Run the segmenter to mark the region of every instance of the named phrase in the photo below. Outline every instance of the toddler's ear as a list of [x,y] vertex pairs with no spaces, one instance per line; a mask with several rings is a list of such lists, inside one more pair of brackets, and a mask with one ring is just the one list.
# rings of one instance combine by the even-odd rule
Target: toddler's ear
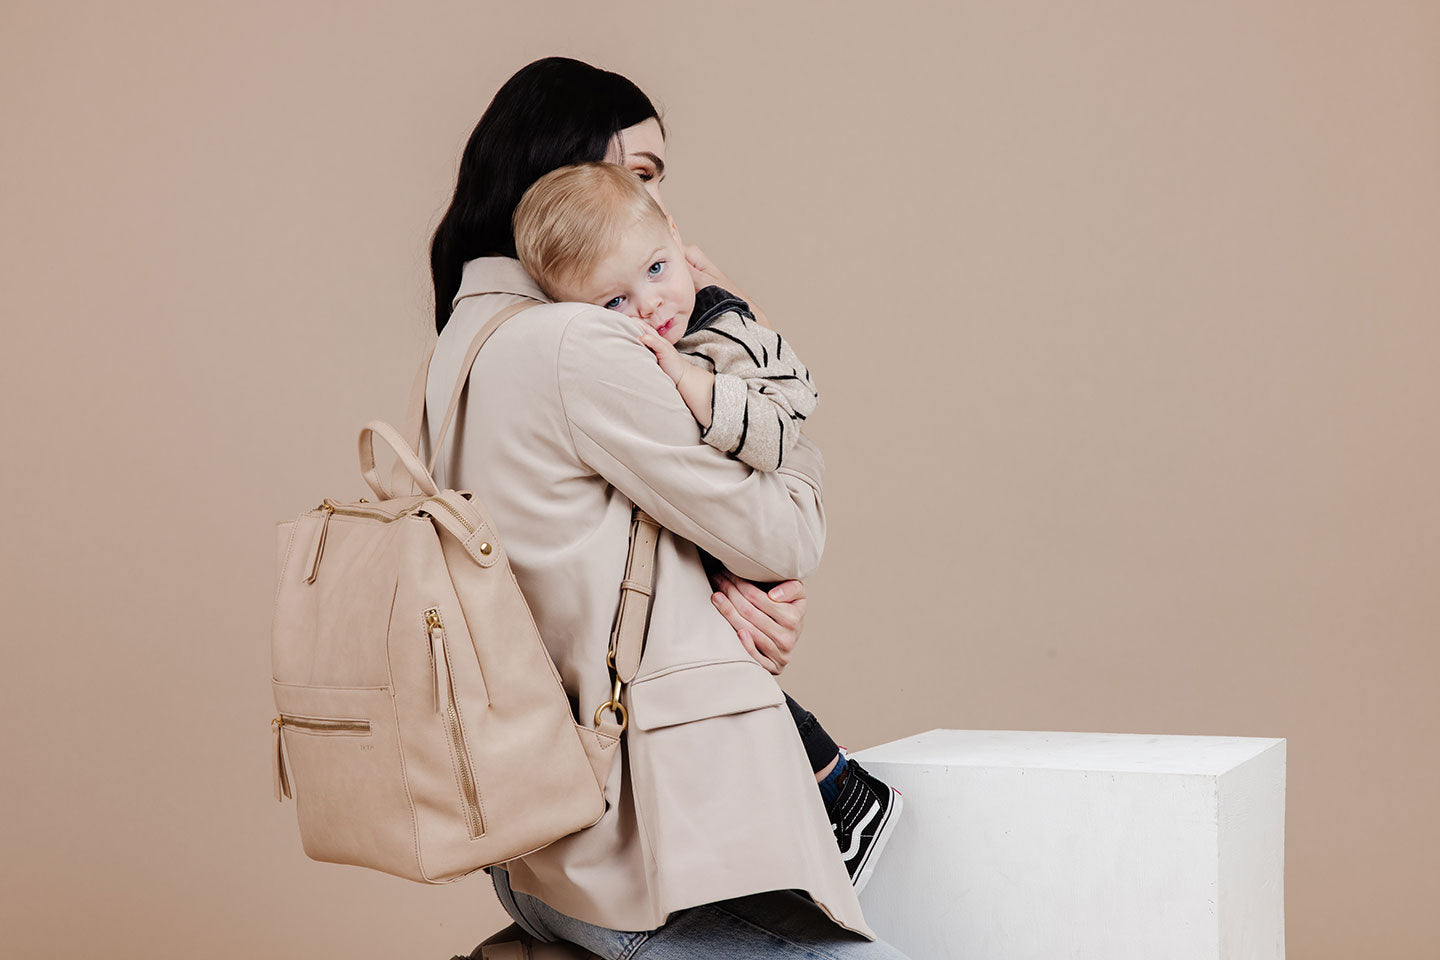
[[684,245],[677,225],[673,217],[666,213],[666,219],[672,234],[679,246],[683,249]]

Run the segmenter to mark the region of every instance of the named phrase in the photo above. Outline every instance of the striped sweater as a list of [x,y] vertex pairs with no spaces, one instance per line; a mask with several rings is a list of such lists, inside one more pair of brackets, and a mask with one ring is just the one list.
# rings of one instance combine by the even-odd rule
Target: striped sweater
[[710,426],[702,431],[702,440],[761,471],[778,470],[796,441],[802,424],[813,412],[819,399],[808,370],[780,334],[759,324],[746,302],[718,286],[709,286],[699,290],[686,332],[674,346],[692,362],[714,371],[715,378]]

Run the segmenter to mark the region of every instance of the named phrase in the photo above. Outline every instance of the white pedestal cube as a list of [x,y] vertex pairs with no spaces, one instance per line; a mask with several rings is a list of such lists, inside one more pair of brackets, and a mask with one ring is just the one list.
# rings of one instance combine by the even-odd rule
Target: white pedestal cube
[[901,791],[904,804],[898,824],[860,898],[867,920],[879,935],[916,960],[1284,960],[1284,851],[1285,743],[1284,739],[1014,731],[934,730],[852,754],[869,770]]

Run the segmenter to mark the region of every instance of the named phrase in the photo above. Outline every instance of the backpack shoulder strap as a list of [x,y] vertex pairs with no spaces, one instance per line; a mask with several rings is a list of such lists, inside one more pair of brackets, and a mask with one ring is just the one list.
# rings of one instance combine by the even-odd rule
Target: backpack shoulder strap
[[432,474],[450,426],[458,409],[460,401],[468,382],[469,373],[482,346],[502,323],[524,310],[537,305],[539,301],[526,299],[503,309],[492,317],[473,339],[462,364],[427,467]]
[[632,509],[630,545],[625,574],[621,584],[620,609],[611,638],[611,652],[617,677],[624,683],[629,683],[637,673],[643,648],[654,581],[656,546],[660,528],[657,522],[637,506]]
[[[540,302],[527,299],[505,308],[495,314],[473,339],[463,362],[440,435],[428,462],[428,469],[433,472],[444,437],[480,348],[499,325],[521,311]],[[422,360],[412,383],[403,430],[403,437],[420,458],[424,460],[425,426],[428,420],[425,401],[429,370],[438,340],[431,343]],[[398,462],[391,474],[391,489],[399,491],[409,475]]]
[[[644,645],[655,573],[655,554],[660,525],[636,505],[632,511],[631,535],[619,606],[607,658],[615,681],[615,695],[596,713],[596,724],[601,729],[618,737],[629,723],[618,701],[620,685],[629,683],[637,672]],[[524,300],[505,308],[492,317],[473,339],[461,367],[426,470],[432,473],[469,378],[469,374],[482,346],[501,324],[539,301]],[[412,386],[404,436],[419,454],[424,437],[426,383],[434,349],[433,343],[423,360]],[[618,715],[607,721],[601,718],[607,706]]]

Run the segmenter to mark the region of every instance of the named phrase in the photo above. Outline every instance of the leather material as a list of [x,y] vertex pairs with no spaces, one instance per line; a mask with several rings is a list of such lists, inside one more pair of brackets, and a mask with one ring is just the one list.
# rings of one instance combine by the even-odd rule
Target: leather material
[[540,941],[523,930],[515,923],[486,939],[470,956],[479,960],[603,960],[599,956],[579,946],[562,941],[550,942]]
[[[272,626],[272,683],[276,705],[274,784],[277,798],[295,797],[303,850],[313,859],[363,866],[426,883],[449,882],[484,867],[526,855],[598,821],[607,807],[603,789],[619,751],[622,727],[611,714],[594,727],[576,717],[487,510],[471,492],[440,488],[417,453],[387,422],[371,421],[359,433],[360,472],[379,502],[328,500],[278,528],[279,563]],[[639,662],[653,574],[654,522],[636,508],[631,522],[640,537],[615,635],[624,663]],[[419,494],[395,495],[376,470],[375,438],[391,447]],[[452,422],[470,365],[499,325],[531,303],[522,302],[499,312],[472,341],[443,426]]]
[[[473,340],[462,363],[461,374],[454,387],[435,443],[437,449],[442,447],[450,426],[459,408],[462,396],[468,385],[469,374],[480,349],[500,325],[522,310],[535,304],[522,302],[498,311]],[[434,454],[427,465],[426,474],[433,472],[438,454]],[[407,414],[407,423],[413,418],[413,414]]]
[[651,598],[654,573],[655,551],[660,531],[656,522],[636,507],[631,528],[630,544],[625,575],[621,582],[621,600],[610,648],[615,650],[616,671],[623,682],[628,683],[633,680],[639,667]]
[[429,496],[436,496],[439,490],[429,472],[392,426],[380,421],[373,421],[363,428],[359,435],[359,452],[362,476],[373,493],[383,501],[393,500],[393,496],[378,476],[373,446],[373,436],[378,434],[387,442],[411,476],[420,486],[420,491]]
[[523,942],[513,940],[481,947],[477,955],[484,960],[533,960],[533,954]]
[[[468,375],[481,347],[499,326],[522,310],[539,301],[528,297],[499,311],[481,328],[472,341],[461,366],[461,374],[456,381],[440,429],[436,448],[441,445],[460,406],[462,396],[468,384]],[[422,450],[421,439],[426,419],[426,387],[430,365],[436,344],[430,344],[414,379],[408,401],[402,447],[418,452]],[[417,475],[403,455],[395,465],[392,475],[392,486],[397,486],[402,468],[408,469],[411,476]],[[425,475],[433,474],[437,457],[432,455],[424,471]],[[368,482],[370,477],[366,470],[364,453],[362,449],[362,469]],[[377,495],[388,498],[389,494],[376,489]]]

